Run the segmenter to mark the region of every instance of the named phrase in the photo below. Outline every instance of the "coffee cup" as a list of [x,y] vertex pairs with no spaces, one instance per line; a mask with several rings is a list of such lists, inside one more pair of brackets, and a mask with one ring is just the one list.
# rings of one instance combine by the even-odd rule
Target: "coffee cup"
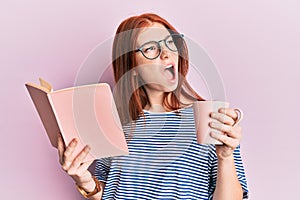
[[[210,132],[213,132],[219,134],[224,134],[224,133],[218,130],[211,128],[209,125],[210,122],[214,122],[221,123],[221,122],[210,117],[211,112],[218,112],[220,108],[229,108],[229,104],[228,102],[220,101],[197,101],[193,103],[194,117],[195,127],[197,139],[197,143],[202,144],[222,144],[221,142],[215,139],[210,136]],[[237,108],[233,109],[238,113],[238,118],[235,123],[234,125],[238,124],[241,120],[243,116],[243,114],[241,110]]]

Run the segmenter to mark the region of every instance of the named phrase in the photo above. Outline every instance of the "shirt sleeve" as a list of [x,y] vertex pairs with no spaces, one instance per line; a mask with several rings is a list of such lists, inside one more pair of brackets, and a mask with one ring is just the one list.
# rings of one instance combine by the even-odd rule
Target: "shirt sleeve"
[[[235,166],[237,174],[238,179],[242,187],[243,191],[243,199],[248,199],[249,192],[248,190],[247,181],[246,179],[245,172],[241,156],[240,150],[240,146],[238,146],[234,151],[233,153]],[[211,151],[209,153],[209,161],[210,165],[209,167],[210,171],[209,190],[209,199],[211,200],[213,196],[214,191],[216,186],[217,174],[217,163],[218,165],[217,157],[215,149],[215,146],[212,145],[211,147]]]
[[97,159],[96,162],[94,174],[97,178],[99,181],[106,182],[109,171],[110,170],[111,158],[100,158],[102,159]]

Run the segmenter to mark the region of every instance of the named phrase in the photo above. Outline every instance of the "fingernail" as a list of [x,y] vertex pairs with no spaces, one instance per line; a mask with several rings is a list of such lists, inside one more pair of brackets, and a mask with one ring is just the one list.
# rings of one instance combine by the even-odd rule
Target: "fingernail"
[[209,122],[209,126],[212,127],[214,127],[216,123],[212,122]]
[[77,139],[73,139],[72,141],[72,145],[78,144],[77,143]]
[[217,136],[216,135],[214,132],[210,132],[210,136],[213,137]]

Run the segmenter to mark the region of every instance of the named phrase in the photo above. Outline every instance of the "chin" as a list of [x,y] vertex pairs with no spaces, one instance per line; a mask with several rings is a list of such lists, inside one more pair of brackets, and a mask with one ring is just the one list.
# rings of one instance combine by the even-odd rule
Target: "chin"
[[173,83],[162,81],[164,82],[160,81],[156,81],[156,83],[146,84],[145,83],[145,87],[151,90],[155,91],[168,92],[172,92],[176,90],[178,86],[178,79],[176,79],[176,80],[172,82]]
[[175,81],[177,82],[171,85],[165,86],[165,90],[167,90],[164,92],[172,92],[176,90],[178,86],[178,81]]

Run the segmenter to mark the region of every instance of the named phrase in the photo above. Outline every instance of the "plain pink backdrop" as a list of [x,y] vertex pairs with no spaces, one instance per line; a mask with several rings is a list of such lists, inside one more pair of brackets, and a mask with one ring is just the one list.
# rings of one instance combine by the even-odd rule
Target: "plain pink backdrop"
[[[300,44],[300,3],[296,0],[251,0],[246,1],[230,0],[225,1],[207,0],[196,1],[168,0],[160,1],[138,0],[117,1],[113,0],[99,1],[50,0],[40,1],[30,0],[26,1],[2,1],[0,11],[1,36],[0,41],[0,79],[2,87],[0,109],[1,154],[0,177],[1,199],[61,200],[82,199],[76,190],[72,181],[62,170],[58,162],[57,151],[51,147],[41,123],[23,84],[28,81],[36,82],[38,77],[42,77],[51,82],[56,89],[72,86],[81,64],[96,45],[112,37],[119,23],[127,17],[146,12],[154,12],[165,18],[179,30],[204,47],[217,66],[222,76],[228,100],[234,106],[240,107],[244,112],[242,150],[250,192],[250,199],[258,200],[273,199],[296,199],[300,178],[299,171],[300,167],[299,156],[299,90]],[[190,77],[192,84],[201,91],[197,86],[198,78]]]

